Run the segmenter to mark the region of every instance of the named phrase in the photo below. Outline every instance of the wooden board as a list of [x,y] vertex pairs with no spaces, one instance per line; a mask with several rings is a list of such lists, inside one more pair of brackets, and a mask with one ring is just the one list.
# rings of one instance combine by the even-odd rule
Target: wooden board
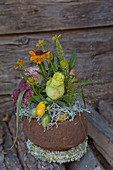
[[113,127],[104,119],[93,109],[90,106],[89,109],[91,112],[91,114],[87,114],[87,112],[85,115],[88,121],[88,129],[89,135],[93,140],[95,146],[103,156],[108,162],[111,166],[113,169]]
[[113,1],[111,0],[97,0],[99,1],[91,0],[73,0],[63,1],[65,0],[59,1],[54,1],[52,0],[48,1],[32,0],[34,1],[28,0],[21,1],[19,0],[1,0],[0,3],[0,34],[5,34],[24,33],[39,32],[39,33],[43,31],[66,30],[74,29],[87,28],[98,27],[109,26],[113,25]]

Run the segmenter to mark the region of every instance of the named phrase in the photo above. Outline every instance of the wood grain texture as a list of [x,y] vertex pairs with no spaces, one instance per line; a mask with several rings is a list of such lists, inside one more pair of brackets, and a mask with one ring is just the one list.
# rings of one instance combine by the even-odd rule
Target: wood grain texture
[[109,125],[110,123],[113,128],[113,106],[111,105],[107,102],[103,100],[100,100],[99,102],[99,106],[98,109],[99,107],[99,112],[102,117],[107,121],[109,122]]
[[23,33],[40,32],[45,31],[64,30],[85,28],[94,27],[112,26],[113,24],[113,1],[111,0],[97,0],[99,1],[91,0],[73,0],[63,1],[65,0],[59,1],[54,1],[52,0],[48,1],[32,0],[34,1],[28,0],[21,1],[19,0],[4,0],[6,1],[1,0],[0,3],[0,34],[6,34]]
[[[98,80],[98,82],[94,83],[90,85],[90,83],[85,89],[87,95],[88,93],[88,100],[94,102],[96,106],[99,99],[105,99],[110,102],[112,102],[113,98],[113,60],[113,48],[112,44],[113,40],[113,27],[108,28],[101,28],[82,30],[64,31],[56,32],[62,34],[61,43],[64,49],[65,55],[68,61],[73,51],[76,47],[77,51],[77,62],[84,61],[75,68],[80,71],[79,77],[82,79],[88,79]],[[46,42],[46,49],[55,49],[55,44],[51,41],[51,37],[57,33],[55,32],[49,33],[36,33],[32,34],[1,36],[0,41],[0,61],[1,65],[0,70],[0,104],[1,112],[5,112],[2,110],[6,110],[5,107],[7,104],[7,111],[10,111],[13,107],[10,97],[13,91],[17,87],[20,80],[20,73],[21,69],[14,70],[14,66],[18,58],[24,59],[24,65],[27,67],[34,65],[33,63],[29,61],[29,50],[36,49],[35,45],[39,39],[44,39]]]
[[90,110],[92,114],[85,114],[86,118],[88,121],[88,129],[89,135],[93,140],[94,144],[97,149],[103,156],[108,162],[111,166],[112,168],[113,166],[113,127],[104,119],[93,109],[89,107],[89,111]]

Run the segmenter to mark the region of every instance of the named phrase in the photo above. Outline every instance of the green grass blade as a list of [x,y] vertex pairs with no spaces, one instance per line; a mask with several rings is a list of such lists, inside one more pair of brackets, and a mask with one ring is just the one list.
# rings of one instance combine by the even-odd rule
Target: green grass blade
[[38,96],[35,95],[31,97],[38,102],[41,102],[42,100],[43,99],[39,96]]
[[43,69],[44,76],[46,77],[46,70],[44,62],[41,62]]
[[87,80],[79,80],[72,82],[75,83],[85,83],[92,82],[96,82],[94,81],[89,79]]
[[17,114],[16,127],[16,136],[14,142],[14,146],[17,140],[18,131],[19,117],[19,113],[21,105],[21,103],[23,96],[26,91],[25,89],[24,91],[20,92],[19,97],[18,95],[17,106]]
[[27,76],[23,73],[21,73],[22,77],[25,79],[26,83],[29,77]]
[[33,70],[33,71],[38,73],[39,74],[43,76],[42,72],[36,71],[38,70]]
[[76,49],[74,50],[69,62],[69,73],[73,67],[75,63],[76,57]]

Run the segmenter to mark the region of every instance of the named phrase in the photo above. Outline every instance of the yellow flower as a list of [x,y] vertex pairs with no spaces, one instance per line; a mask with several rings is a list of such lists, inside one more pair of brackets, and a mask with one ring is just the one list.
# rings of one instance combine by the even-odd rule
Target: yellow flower
[[65,59],[65,57],[60,63],[61,67],[64,69],[68,67],[68,63]]
[[46,93],[48,96],[49,97],[53,100],[57,100],[59,98],[63,96],[64,92],[64,75],[62,73],[56,72],[53,76],[49,81],[47,81],[46,89]]
[[37,44],[36,43],[36,47],[42,47],[44,44],[44,40],[39,40]]
[[60,86],[60,85],[64,84],[64,75],[62,73],[58,72],[56,72],[53,76],[52,80],[52,84],[56,86]]
[[18,60],[15,66],[14,65],[15,69],[16,69],[20,67],[22,65],[23,61],[23,60],[18,59]]
[[67,114],[63,114],[65,113],[58,115],[60,116],[56,116],[55,115],[54,120],[58,120],[56,121],[60,122],[64,120],[66,120],[67,116]]
[[29,79],[28,77],[27,83],[31,85],[34,85],[36,83],[37,79],[38,78],[31,77]]
[[30,61],[32,61],[38,64],[41,64],[41,58],[43,58],[43,60],[45,56],[50,54],[50,50],[49,50],[45,52],[44,52],[40,50],[34,51],[36,50],[33,50],[29,52],[30,56],[31,54]]
[[61,37],[61,33],[60,35],[56,36],[58,35],[53,36],[52,39],[52,40],[56,41],[58,38],[58,41]]
[[53,56],[52,54],[47,54],[49,55],[42,56],[42,59],[46,60],[44,61],[48,61],[52,60]]

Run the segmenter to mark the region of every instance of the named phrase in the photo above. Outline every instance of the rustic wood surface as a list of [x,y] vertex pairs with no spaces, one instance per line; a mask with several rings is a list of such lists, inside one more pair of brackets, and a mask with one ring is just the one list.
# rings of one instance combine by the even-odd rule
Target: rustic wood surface
[[[80,71],[79,77],[83,79],[89,78],[90,79],[97,80],[96,82],[88,83],[84,88],[87,98],[87,100],[93,107],[98,108],[100,101],[109,102],[112,108],[113,102],[113,44],[112,46],[113,38],[113,0],[97,0],[99,1],[91,0],[46,0],[31,0],[22,0],[24,1],[16,0],[0,0],[0,114],[3,118],[3,114],[15,112],[15,108],[13,103],[11,99],[11,95],[14,89],[17,88],[19,82],[21,78],[20,73],[21,69],[15,70],[13,66],[14,66],[18,58],[23,59],[26,67],[31,66],[35,64],[29,62],[29,51],[35,48],[35,45],[39,39],[44,39],[47,45],[46,49],[50,48],[54,50],[55,44],[51,43],[51,37],[56,34],[62,34],[61,42],[65,53],[65,57],[69,60],[72,53],[75,48],[77,49],[77,62],[83,61],[80,66],[79,64],[75,69]],[[98,147],[100,144],[100,138],[97,138],[99,133],[105,143],[104,138],[96,126],[94,129],[92,124],[90,127],[92,131],[91,133],[95,132],[94,140],[98,150],[103,151],[104,145],[102,146],[103,148]],[[101,104],[100,113],[106,119],[106,113],[108,110],[105,106],[104,113],[101,113],[103,108]],[[106,159],[109,154],[105,154],[102,152]],[[24,146],[21,146],[20,149],[24,151]],[[27,167],[27,163],[23,166]],[[28,163],[31,159],[33,158],[29,158]],[[38,165],[43,166],[43,163]]]
[[79,0],[57,1],[48,1],[32,0],[34,1],[26,0],[22,1],[18,0],[9,0],[11,1],[5,0],[1,0],[0,5],[0,33],[3,34],[15,33],[38,32],[47,31],[58,30],[75,29],[84,28],[106,26],[113,25],[113,1],[111,0],[101,0],[97,1],[93,0],[83,0],[77,1]]
[[88,121],[88,129],[89,135],[93,140],[94,144],[97,149],[103,156],[108,162],[111,166],[113,169],[113,127],[106,121],[108,120],[103,119],[95,110],[88,106],[88,107],[92,114],[86,114],[86,117]]
[[100,114],[105,120],[109,122],[109,123],[113,128],[113,106],[111,105],[107,102],[103,100],[100,100],[99,103],[99,110]]

